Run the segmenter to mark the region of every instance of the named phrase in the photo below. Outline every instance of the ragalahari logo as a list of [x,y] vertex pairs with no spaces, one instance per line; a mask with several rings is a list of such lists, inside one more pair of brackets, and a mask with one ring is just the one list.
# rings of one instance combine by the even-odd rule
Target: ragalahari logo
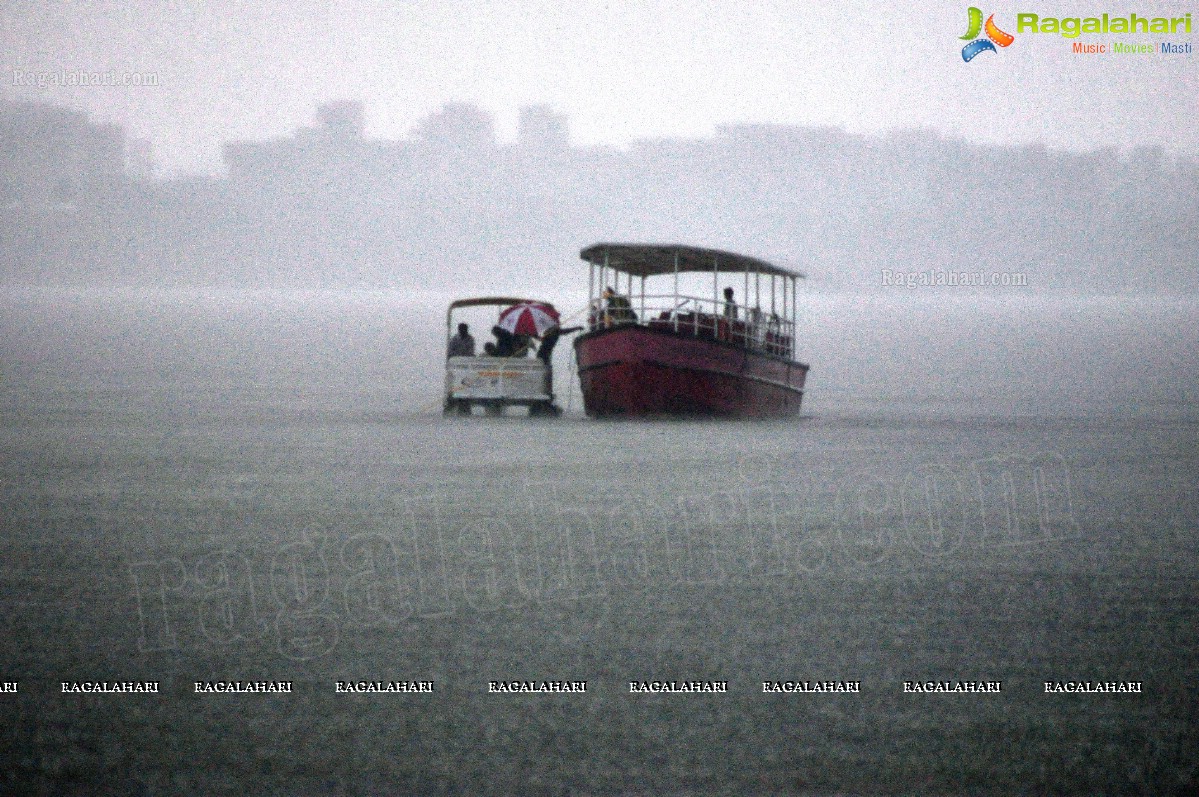
[[[959,39],[971,41],[962,50],[963,61],[968,62],[981,52],[986,51],[996,52],[996,44],[1000,47],[1006,47],[1013,43],[1014,37],[998,28],[994,21],[994,14],[987,18],[984,27],[983,20],[983,12],[978,8],[970,6],[968,10],[969,20],[968,32]],[[980,32],[985,30],[986,38],[978,38]]]

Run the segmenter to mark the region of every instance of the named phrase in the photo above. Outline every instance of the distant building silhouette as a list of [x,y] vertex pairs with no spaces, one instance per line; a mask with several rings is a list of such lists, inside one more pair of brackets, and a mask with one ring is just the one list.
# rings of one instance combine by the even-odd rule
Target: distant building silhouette
[[92,123],[84,112],[48,104],[32,102],[0,102],[0,189],[9,201],[19,200],[40,203],[69,203],[100,188],[110,187],[123,181],[125,173],[125,133],[119,125]]
[[520,108],[518,124],[518,144],[522,149],[552,153],[565,153],[570,147],[568,121],[566,115],[555,113],[549,105],[535,105]]
[[233,182],[240,186],[253,185],[272,188],[310,190],[314,188],[334,191],[353,188],[368,180],[389,174],[410,160],[407,146],[397,142],[370,141],[364,138],[364,116],[362,103],[343,99],[321,105],[316,112],[316,126],[299,128],[293,136],[262,141],[230,141],[223,146],[223,161]]
[[456,151],[461,155],[472,156],[487,153],[495,149],[494,123],[490,114],[471,104],[463,103],[450,103],[443,106],[441,110],[425,118],[415,130],[414,137],[422,143],[443,151]]
[[148,182],[154,178],[155,170],[155,164],[153,156],[153,147],[150,139],[143,138],[131,139],[127,145],[126,172],[130,179],[140,182]]
[[[1044,290],[1193,292],[1193,267],[1199,247],[1193,226],[1199,163],[1149,146],[1128,151],[1058,152],[1036,144],[1014,147],[984,146],[920,129],[865,136],[841,128],[764,124],[718,125],[713,136],[648,138],[619,147],[572,147],[567,117],[542,104],[520,108],[516,142],[500,146],[491,114],[471,104],[451,102],[421,120],[399,141],[366,138],[362,103],[343,99],[318,106],[311,124],[272,140],[227,142],[222,150],[229,178],[154,180],[150,143],[126,140],[121,127],[93,123],[81,112],[39,103],[0,101],[0,205],[9,214],[8,234],[0,237],[0,277],[35,284],[44,279],[349,282],[390,286],[456,278],[472,268],[497,280],[570,280],[569,271],[544,266],[594,238],[692,241],[782,259],[812,273],[814,285],[879,291],[881,270],[1025,271]],[[979,245],[986,234],[1003,240],[1003,246]]]
[[364,111],[362,103],[358,101],[341,100],[328,103],[320,106],[317,111],[317,120],[328,136],[344,141],[363,139],[364,127]]

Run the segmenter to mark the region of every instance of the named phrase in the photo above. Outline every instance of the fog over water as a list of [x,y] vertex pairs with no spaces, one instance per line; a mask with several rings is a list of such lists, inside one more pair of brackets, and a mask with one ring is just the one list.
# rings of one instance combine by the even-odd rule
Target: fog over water
[[[366,402],[371,411],[408,414],[440,410],[446,305],[457,295],[358,290],[96,290],[17,291],[5,301],[3,365],[7,382],[153,392],[170,401],[195,402],[217,396],[266,402],[283,412],[326,407],[331,400]],[[799,358],[812,365],[805,412],[822,415],[942,412],[1001,416],[1194,415],[1199,373],[1199,305],[1192,299],[1152,298],[956,296],[896,288],[891,295],[816,294],[800,296]],[[571,348],[563,346],[555,354],[560,393],[580,412]],[[555,302],[568,318],[586,305],[578,293],[542,296]]]
[[[567,415],[559,420],[441,418],[447,303],[488,292],[543,297],[576,322],[587,304],[575,242],[534,267],[463,270],[415,289],[343,285],[231,284],[227,272],[205,284],[191,271],[106,285],[99,272],[12,286],[0,302],[0,596],[5,637],[0,672],[21,690],[0,700],[5,781],[14,793],[182,795],[229,794],[647,795],[1074,792],[1183,793],[1195,786],[1198,599],[1199,303],[1185,292],[1131,293],[899,286],[835,290],[815,275],[799,294],[798,356],[811,364],[803,418],[787,422],[594,422],[583,417],[569,345],[555,351],[556,388]],[[585,696],[490,695],[489,681],[586,679]],[[632,680],[728,681],[729,694],[642,697],[628,692]],[[63,695],[62,681],[158,680],[160,696]],[[432,680],[430,695],[346,695],[333,691],[343,680]],[[196,695],[196,681],[291,680],[292,695]],[[860,692],[841,695],[765,695],[762,681],[859,681]],[[1001,681],[1002,695],[912,695],[904,683]],[[1046,694],[1045,682],[1139,683],[1137,694]]]
[[[813,388],[804,419],[772,422],[593,422],[574,412],[556,421],[440,417],[445,297],[366,291],[101,291],[21,291],[3,300],[0,395],[0,586],[3,678],[20,686],[2,698],[4,781],[13,793],[122,794],[760,794],[1098,792],[1181,794],[1194,787],[1196,738],[1199,423],[1193,401],[1196,305],[1186,300],[815,297],[805,301]],[[630,680],[727,680],[727,695],[630,695]],[[583,695],[492,695],[489,681],[586,679]],[[338,695],[336,681],[433,680],[430,695]],[[63,695],[61,682],[157,680],[158,695]],[[291,695],[196,695],[194,682],[290,680]],[[763,694],[762,681],[859,681],[860,693]],[[907,694],[904,682],[1000,681],[1001,694]],[[1044,682],[1140,683],[1135,694],[1046,694]]]
[[[961,32],[977,8],[582,2],[549,9],[521,3],[243,3],[236,8],[50,3],[0,8],[0,39],[14,79],[0,97],[0,795],[397,795],[573,797],[901,794],[1196,794],[1199,781],[1199,142],[1190,49],[1118,58],[1074,54],[1066,37],[1025,32],[965,62]],[[521,296],[554,302],[567,326],[586,322],[588,274],[579,250],[597,242],[675,243],[747,254],[805,274],[798,291],[797,358],[810,365],[801,418],[755,421],[586,419],[571,345],[553,353],[559,418],[442,416],[448,304],[469,296]],[[740,310],[775,311],[744,275],[686,274],[683,292],[709,298],[732,286]],[[586,680],[585,693],[507,693],[496,685]],[[290,692],[225,694],[204,684],[288,681]],[[112,71],[138,85],[60,85],[60,77]],[[652,682],[723,684],[728,691],[642,693]],[[345,684],[420,683],[427,692],[356,693]],[[154,694],[88,691],[136,679],[158,683]],[[491,306],[469,316],[480,345],[496,319]],[[1176,17],[1178,8],[1153,0],[1137,13]],[[645,319],[638,285],[622,287]],[[1076,13],[1047,0],[1037,13]]]

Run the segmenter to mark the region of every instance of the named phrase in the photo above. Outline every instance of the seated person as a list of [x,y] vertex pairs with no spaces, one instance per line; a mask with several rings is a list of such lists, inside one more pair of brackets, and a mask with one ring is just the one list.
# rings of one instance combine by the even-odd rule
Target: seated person
[[529,336],[522,335],[515,336],[515,345],[511,357],[524,358],[534,347],[532,340]]
[[510,357],[515,348],[515,337],[511,333],[497,325],[492,328],[492,333],[496,339],[496,343],[492,345],[490,353],[494,356],[501,357]]
[[485,346],[485,350],[490,356],[505,357],[525,357],[530,347],[529,336],[517,336],[497,325],[491,330],[497,339],[494,345],[489,343]]
[[447,352],[447,357],[462,356],[475,356],[475,340],[469,333],[469,325],[461,322],[458,326],[458,333],[450,339]]
[[629,323],[634,323],[638,320],[628,298],[618,294],[610,287],[606,287],[603,294],[606,300],[606,306],[605,321],[606,325]]

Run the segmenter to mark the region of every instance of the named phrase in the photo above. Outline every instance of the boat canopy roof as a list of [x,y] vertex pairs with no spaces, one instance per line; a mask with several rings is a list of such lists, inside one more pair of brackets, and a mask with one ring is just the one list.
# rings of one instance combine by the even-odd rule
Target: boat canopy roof
[[677,256],[677,269],[679,273],[692,272],[745,272],[794,278],[805,278],[804,274],[752,257],[719,250],[674,244],[653,244],[597,243],[583,249],[580,253],[581,258],[595,265],[606,266],[620,272],[642,277],[675,273]]
[[548,305],[551,303],[526,298],[514,297],[476,297],[457,300],[450,304],[449,309],[451,310],[463,307],[493,305],[512,305],[529,302]]
[[553,307],[551,303],[526,298],[514,297],[492,296],[494,297],[478,297],[461,299],[453,302],[448,307],[446,316],[447,326],[451,323],[454,311],[463,307],[486,306],[510,306],[528,302],[547,305]]

